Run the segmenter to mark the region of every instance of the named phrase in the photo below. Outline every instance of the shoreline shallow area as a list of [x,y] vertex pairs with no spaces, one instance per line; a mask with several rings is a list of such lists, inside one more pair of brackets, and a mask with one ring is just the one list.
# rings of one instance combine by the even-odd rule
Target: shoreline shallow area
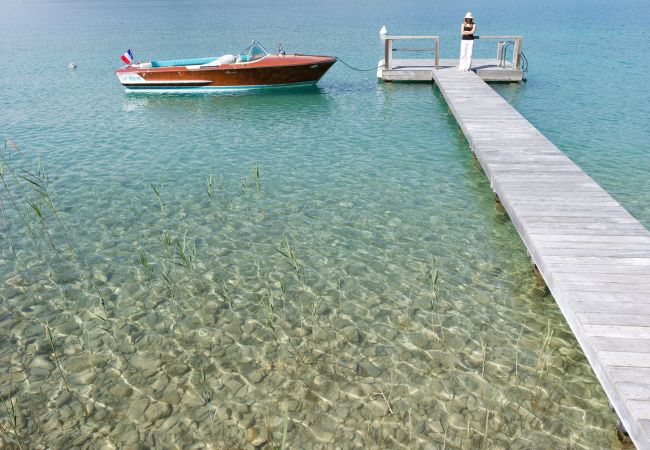
[[[200,188],[182,199],[170,198],[163,186],[156,186],[143,204],[148,222],[140,225],[137,242],[113,240],[108,257],[74,250],[75,231],[58,222],[53,209],[43,209],[43,224],[31,217],[33,243],[3,254],[7,270],[3,283],[2,324],[5,353],[2,395],[15,404],[17,433],[28,447],[104,448],[141,445],[158,448],[278,448],[284,438],[289,448],[370,448],[414,448],[539,447],[571,442],[580,449],[606,440],[615,445],[615,415],[596,416],[587,413],[605,398],[578,346],[545,288],[530,272],[517,274],[520,281],[528,280],[514,301],[502,298],[487,286],[485,292],[451,282],[467,269],[445,266],[448,257],[413,255],[403,267],[394,266],[389,255],[411,245],[398,231],[400,218],[390,219],[386,229],[381,223],[334,216],[323,228],[340,229],[320,239],[332,245],[313,246],[309,236],[283,236],[286,221],[318,220],[299,208],[276,203],[257,167],[240,184],[230,185],[211,175]],[[28,204],[44,197],[23,180],[13,187],[27,206],[18,210],[27,219]],[[349,254],[345,246],[358,239],[385,249],[385,254]],[[505,287],[514,288],[487,260],[477,265]],[[234,236],[255,236],[246,246]],[[472,289],[471,302],[462,299],[465,290]],[[26,232],[15,219],[12,230]],[[353,210],[343,204],[334,209]],[[119,230],[119,221],[108,224]]]

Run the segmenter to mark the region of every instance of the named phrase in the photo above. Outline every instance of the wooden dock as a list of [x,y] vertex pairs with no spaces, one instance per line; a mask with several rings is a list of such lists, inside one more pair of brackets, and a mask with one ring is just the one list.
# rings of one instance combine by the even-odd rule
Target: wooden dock
[[650,233],[615,200],[534,127],[475,73],[442,67],[432,71],[432,77],[445,99],[491,183],[493,189],[510,217],[594,370],[620,420],[638,449],[650,450]]
[[[417,59],[393,59],[390,70],[385,68],[384,60],[379,61],[377,77],[385,81],[432,81],[435,68],[435,59],[428,59],[421,58]],[[525,72],[518,70],[513,70],[511,62],[507,61],[501,66],[498,59],[474,59],[472,65],[472,69],[482,80],[490,82],[516,82],[525,80]],[[438,69],[446,68],[458,67],[458,60],[452,59],[443,59],[439,61]]]

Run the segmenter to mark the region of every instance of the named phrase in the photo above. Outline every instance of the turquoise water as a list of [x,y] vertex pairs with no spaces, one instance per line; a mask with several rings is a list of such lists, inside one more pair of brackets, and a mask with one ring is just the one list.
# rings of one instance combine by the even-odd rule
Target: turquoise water
[[[522,34],[530,68],[528,83],[494,87],[646,225],[650,226],[647,109],[650,93],[642,73],[649,59],[634,42],[647,34],[643,2],[546,2],[542,5],[503,1],[434,6],[425,2],[236,2],[26,2],[0,5],[2,51],[0,136],[11,140],[2,156],[17,176],[5,172],[0,282],[0,391],[4,399],[2,436],[27,448],[217,448],[279,447],[284,439],[290,448],[617,448],[614,414],[554,301],[532,273],[526,250],[504,212],[496,206],[490,187],[439,93],[428,84],[378,84],[374,72],[358,73],[337,64],[314,89],[210,96],[124,94],[112,72],[129,46],[139,60],[168,59],[238,52],[256,38],[272,49],[280,41],[288,52],[333,54],[360,68],[373,67],[382,54],[377,30],[385,23],[393,34],[441,34],[443,56],[456,56],[458,19],[471,8],[483,34]],[[41,159],[61,226],[44,197],[33,192],[20,169],[35,170]],[[44,206],[44,222],[38,221],[27,201]],[[478,54],[493,55],[491,44],[478,41]]]

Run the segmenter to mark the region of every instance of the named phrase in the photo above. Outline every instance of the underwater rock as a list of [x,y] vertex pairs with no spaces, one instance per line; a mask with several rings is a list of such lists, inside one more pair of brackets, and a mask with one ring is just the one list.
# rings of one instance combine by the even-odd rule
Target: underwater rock
[[42,355],[38,355],[33,358],[29,365],[29,368],[34,369],[43,369],[49,371],[54,370],[55,366],[48,358]]
[[147,408],[145,412],[145,418],[150,421],[155,422],[156,420],[165,418],[169,417],[173,410],[171,405],[166,403],[160,402],[152,402]]
[[80,355],[66,358],[65,361],[64,366],[66,370],[73,373],[78,373],[90,369],[91,365],[90,357],[87,355]]
[[381,417],[385,416],[389,410],[387,405],[385,401],[379,400],[374,400],[364,405],[363,411],[365,416],[370,418]]
[[265,377],[265,373],[261,370],[257,370],[249,374],[249,380],[254,384],[260,383]]
[[173,376],[179,377],[184,375],[191,369],[187,364],[177,363],[171,363],[165,366],[165,370],[168,375]]
[[317,439],[322,442],[329,443],[334,443],[335,437],[334,433],[330,430],[326,428],[321,422],[317,422],[311,429],[312,432]]
[[376,378],[380,376],[383,371],[368,360],[364,360],[357,364],[357,371],[359,375],[366,377],[371,377]]
[[125,398],[131,395],[132,391],[133,391],[131,387],[125,384],[121,383],[114,385],[113,387],[109,389],[109,393],[118,399]]
[[358,344],[362,341],[362,336],[360,332],[356,327],[352,326],[347,326],[341,330],[341,332],[346,339],[350,342],[354,344]]
[[265,427],[251,427],[246,430],[246,441],[255,447],[259,447],[265,444],[268,440],[268,434]]
[[127,415],[129,420],[136,421],[141,421],[144,416],[144,413],[147,407],[149,402],[147,398],[137,398],[132,400],[129,407],[127,411]]

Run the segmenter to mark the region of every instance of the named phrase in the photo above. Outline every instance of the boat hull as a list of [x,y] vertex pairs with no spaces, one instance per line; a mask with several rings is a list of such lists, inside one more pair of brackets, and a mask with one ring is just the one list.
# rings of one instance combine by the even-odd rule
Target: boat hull
[[260,60],[251,63],[237,64],[228,64],[214,67],[210,66],[182,66],[143,68],[134,65],[116,70],[116,75],[127,92],[194,92],[198,93],[221,92],[274,88],[298,87],[315,85],[331,66],[336,62],[335,58],[320,56],[297,55],[281,56],[270,55]]

